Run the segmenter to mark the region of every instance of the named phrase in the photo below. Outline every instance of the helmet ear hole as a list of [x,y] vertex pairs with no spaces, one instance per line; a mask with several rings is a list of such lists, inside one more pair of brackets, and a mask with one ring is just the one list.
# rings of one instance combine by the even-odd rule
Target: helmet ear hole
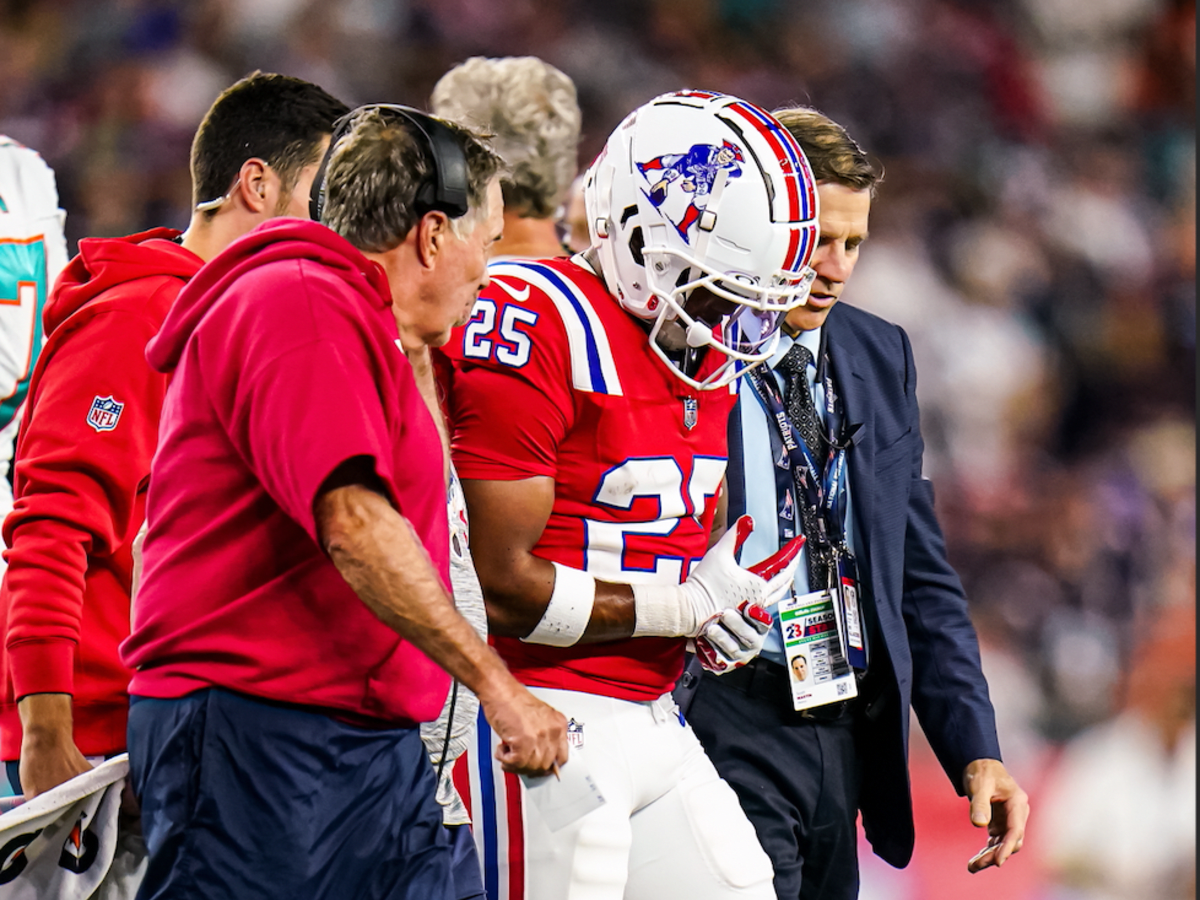
[[628,245],[632,257],[637,265],[644,268],[645,265],[643,251],[645,245],[643,231],[641,226],[635,226],[631,231]]

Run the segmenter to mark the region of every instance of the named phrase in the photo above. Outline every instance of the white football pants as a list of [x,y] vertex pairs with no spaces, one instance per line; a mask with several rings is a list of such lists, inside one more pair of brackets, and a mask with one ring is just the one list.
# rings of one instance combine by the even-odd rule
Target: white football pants
[[494,761],[496,739],[480,716],[479,740],[464,759],[470,778],[470,801],[475,839],[484,868],[485,884],[492,900],[774,900],[772,867],[731,788],[720,778],[668,693],[654,702],[632,702],[572,691],[532,688],[531,692],[582,727],[571,750],[572,760],[587,767],[606,804],[556,831],[551,831],[537,808],[527,800],[524,785]]

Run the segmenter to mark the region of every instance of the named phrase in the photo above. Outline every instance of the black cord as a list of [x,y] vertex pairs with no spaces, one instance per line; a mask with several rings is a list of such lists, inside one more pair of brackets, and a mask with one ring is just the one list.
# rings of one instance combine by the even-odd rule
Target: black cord
[[446,733],[437,769],[436,781],[440,786],[442,774],[446,763],[446,758],[450,742],[459,685],[458,681],[454,680],[452,684],[449,709],[448,712]]

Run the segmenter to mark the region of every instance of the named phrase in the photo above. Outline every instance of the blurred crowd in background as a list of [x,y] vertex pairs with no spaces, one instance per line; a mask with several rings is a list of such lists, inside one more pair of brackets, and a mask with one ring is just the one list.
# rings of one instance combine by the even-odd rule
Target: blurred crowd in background
[[909,332],[916,353],[928,476],[933,477],[951,556],[969,591],[1009,768],[1032,796],[1034,813],[1025,852],[1001,871],[967,877],[965,860],[983,844],[926,747],[913,748],[918,837],[914,864],[902,873],[864,859],[863,898],[1005,897],[1011,900],[1169,900],[1195,896],[1195,0],[353,0],[7,0],[0,15],[0,131],[38,149],[56,171],[71,252],[79,238],[186,224],[190,211],[188,147],[201,115],[221,89],[255,68],[309,78],[350,104],[383,100],[424,106],[439,75],[471,55],[538,55],[574,78],[584,116],[581,168],[627,112],[660,92],[688,86],[732,93],[768,108],[797,103],[816,106],[846,126],[887,172],[872,213],[870,240],[844,299],[899,323]]

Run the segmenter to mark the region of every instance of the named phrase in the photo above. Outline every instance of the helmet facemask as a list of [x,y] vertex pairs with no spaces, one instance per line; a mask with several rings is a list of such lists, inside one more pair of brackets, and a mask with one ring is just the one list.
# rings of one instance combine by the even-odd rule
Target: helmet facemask
[[[653,250],[643,249],[652,299],[659,301],[650,332],[651,348],[685,383],[701,391],[725,387],[742,372],[769,359],[776,350],[784,320],[791,310],[805,303],[816,273],[806,265],[801,273],[778,271],[764,287],[754,283],[748,273],[725,274],[705,266],[700,260],[671,248]],[[726,360],[698,381],[694,369],[698,354],[684,352],[708,347],[726,356]],[[693,315],[698,290],[731,308],[715,316],[708,308],[700,315]],[[680,277],[673,284],[660,276],[678,271]]]

